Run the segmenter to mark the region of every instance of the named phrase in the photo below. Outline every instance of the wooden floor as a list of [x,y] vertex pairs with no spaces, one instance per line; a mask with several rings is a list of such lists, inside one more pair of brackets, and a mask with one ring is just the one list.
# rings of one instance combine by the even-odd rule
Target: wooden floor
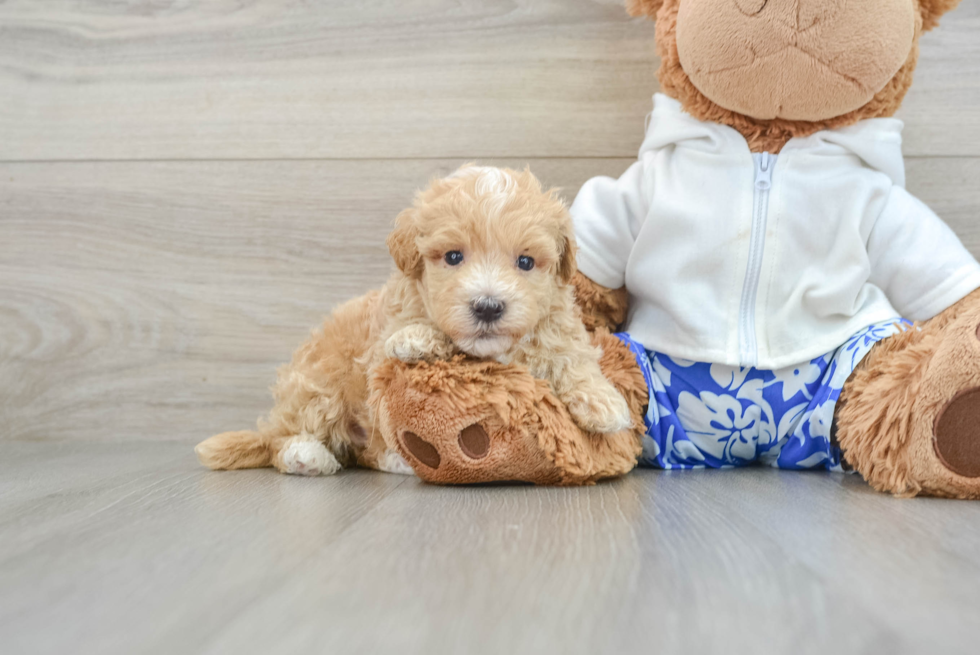
[[2,653],[449,653],[975,653],[980,632],[980,504],[927,499],[900,501],[874,493],[856,476],[755,470],[708,472],[637,471],[624,479],[590,488],[561,489],[505,485],[447,489],[423,485],[417,478],[359,471],[315,479],[279,475],[270,470],[218,473],[199,469],[187,443],[10,443],[0,444],[0,640]]
[[[905,652],[977,652],[980,609],[980,504],[892,499],[872,493],[859,478],[755,471],[674,475],[647,471],[589,489],[537,489],[512,485],[442,490],[408,478],[358,472],[312,481],[267,472],[209,473],[197,467],[192,444],[216,431],[249,427],[267,407],[274,370],[331,307],[382,282],[392,266],[383,241],[393,218],[425,181],[470,160],[530,168],[570,199],[588,177],[620,174],[635,158],[656,81],[652,22],[627,18],[620,0],[391,0],[311,2],[292,0],[0,0],[0,653],[352,653]],[[909,188],[943,216],[977,255],[980,245],[980,2],[966,0],[925,38],[915,85],[903,109]]]

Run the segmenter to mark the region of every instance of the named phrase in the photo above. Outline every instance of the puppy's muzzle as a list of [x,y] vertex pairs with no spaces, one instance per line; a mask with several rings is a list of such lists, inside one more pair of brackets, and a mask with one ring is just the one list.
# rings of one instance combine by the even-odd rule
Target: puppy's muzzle
[[501,319],[506,309],[506,304],[498,299],[490,297],[482,297],[475,300],[470,303],[470,309],[472,314],[479,322],[489,324],[493,323]]

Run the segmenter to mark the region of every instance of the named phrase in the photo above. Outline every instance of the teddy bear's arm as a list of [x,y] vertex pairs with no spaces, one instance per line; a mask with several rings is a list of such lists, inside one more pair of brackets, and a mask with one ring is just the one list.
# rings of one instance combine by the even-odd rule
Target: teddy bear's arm
[[576,272],[572,280],[575,291],[576,302],[581,311],[583,322],[589,332],[593,332],[596,328],[605,328],[612,332],[616,331],[625,320],[628,307],[628,294],[626,288],[610,289],[597,284],[580,272]]
[[644,160],[632,164],[618,179],[602,176],[590,179],[582,186],[569,210],[574,223],[577,243],[576,260],[578,271],[572,280],[584,323],[590,332],[601,327],[614,332],[626,319],[628,294],[625,288],[626,268],[638,234],[649,215],[653,181],[652,174]]

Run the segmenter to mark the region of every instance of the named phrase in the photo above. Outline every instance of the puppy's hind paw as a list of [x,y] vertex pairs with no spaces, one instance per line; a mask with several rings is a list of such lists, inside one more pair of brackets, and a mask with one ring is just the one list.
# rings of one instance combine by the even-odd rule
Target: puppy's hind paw
[[378,465],[379,470],[389,473],[404,475],[415,475],[415,472],[404,458],[397,452],[393,450],[387,450],[379,460]]
[[285,443],[279,454],[280,465],[278,467],[281,473],[306,476],[331,475],[338,472],[342,467],[333,454],[320,441],[298,437],[294,437]]
[[632,427],[632,420],[627,402],[615,388],[608,384],[579,390],[565,401],[570,414],[577,424],[584,430],[596,433],[615,433]]

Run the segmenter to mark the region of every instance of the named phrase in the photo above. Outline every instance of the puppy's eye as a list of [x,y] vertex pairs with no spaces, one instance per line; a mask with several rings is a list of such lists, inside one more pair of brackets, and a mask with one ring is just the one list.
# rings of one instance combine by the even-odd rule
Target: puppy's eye
[[447,264],[451,266],[457,266],[463,262],[463,254],[459,251],[450,251],[445,254],[444,259]]
[[534,267],[534,259],[529,256],[523,255],[518,258],[517,263],[518,266],[521,270],[528,271],[532,270]]

